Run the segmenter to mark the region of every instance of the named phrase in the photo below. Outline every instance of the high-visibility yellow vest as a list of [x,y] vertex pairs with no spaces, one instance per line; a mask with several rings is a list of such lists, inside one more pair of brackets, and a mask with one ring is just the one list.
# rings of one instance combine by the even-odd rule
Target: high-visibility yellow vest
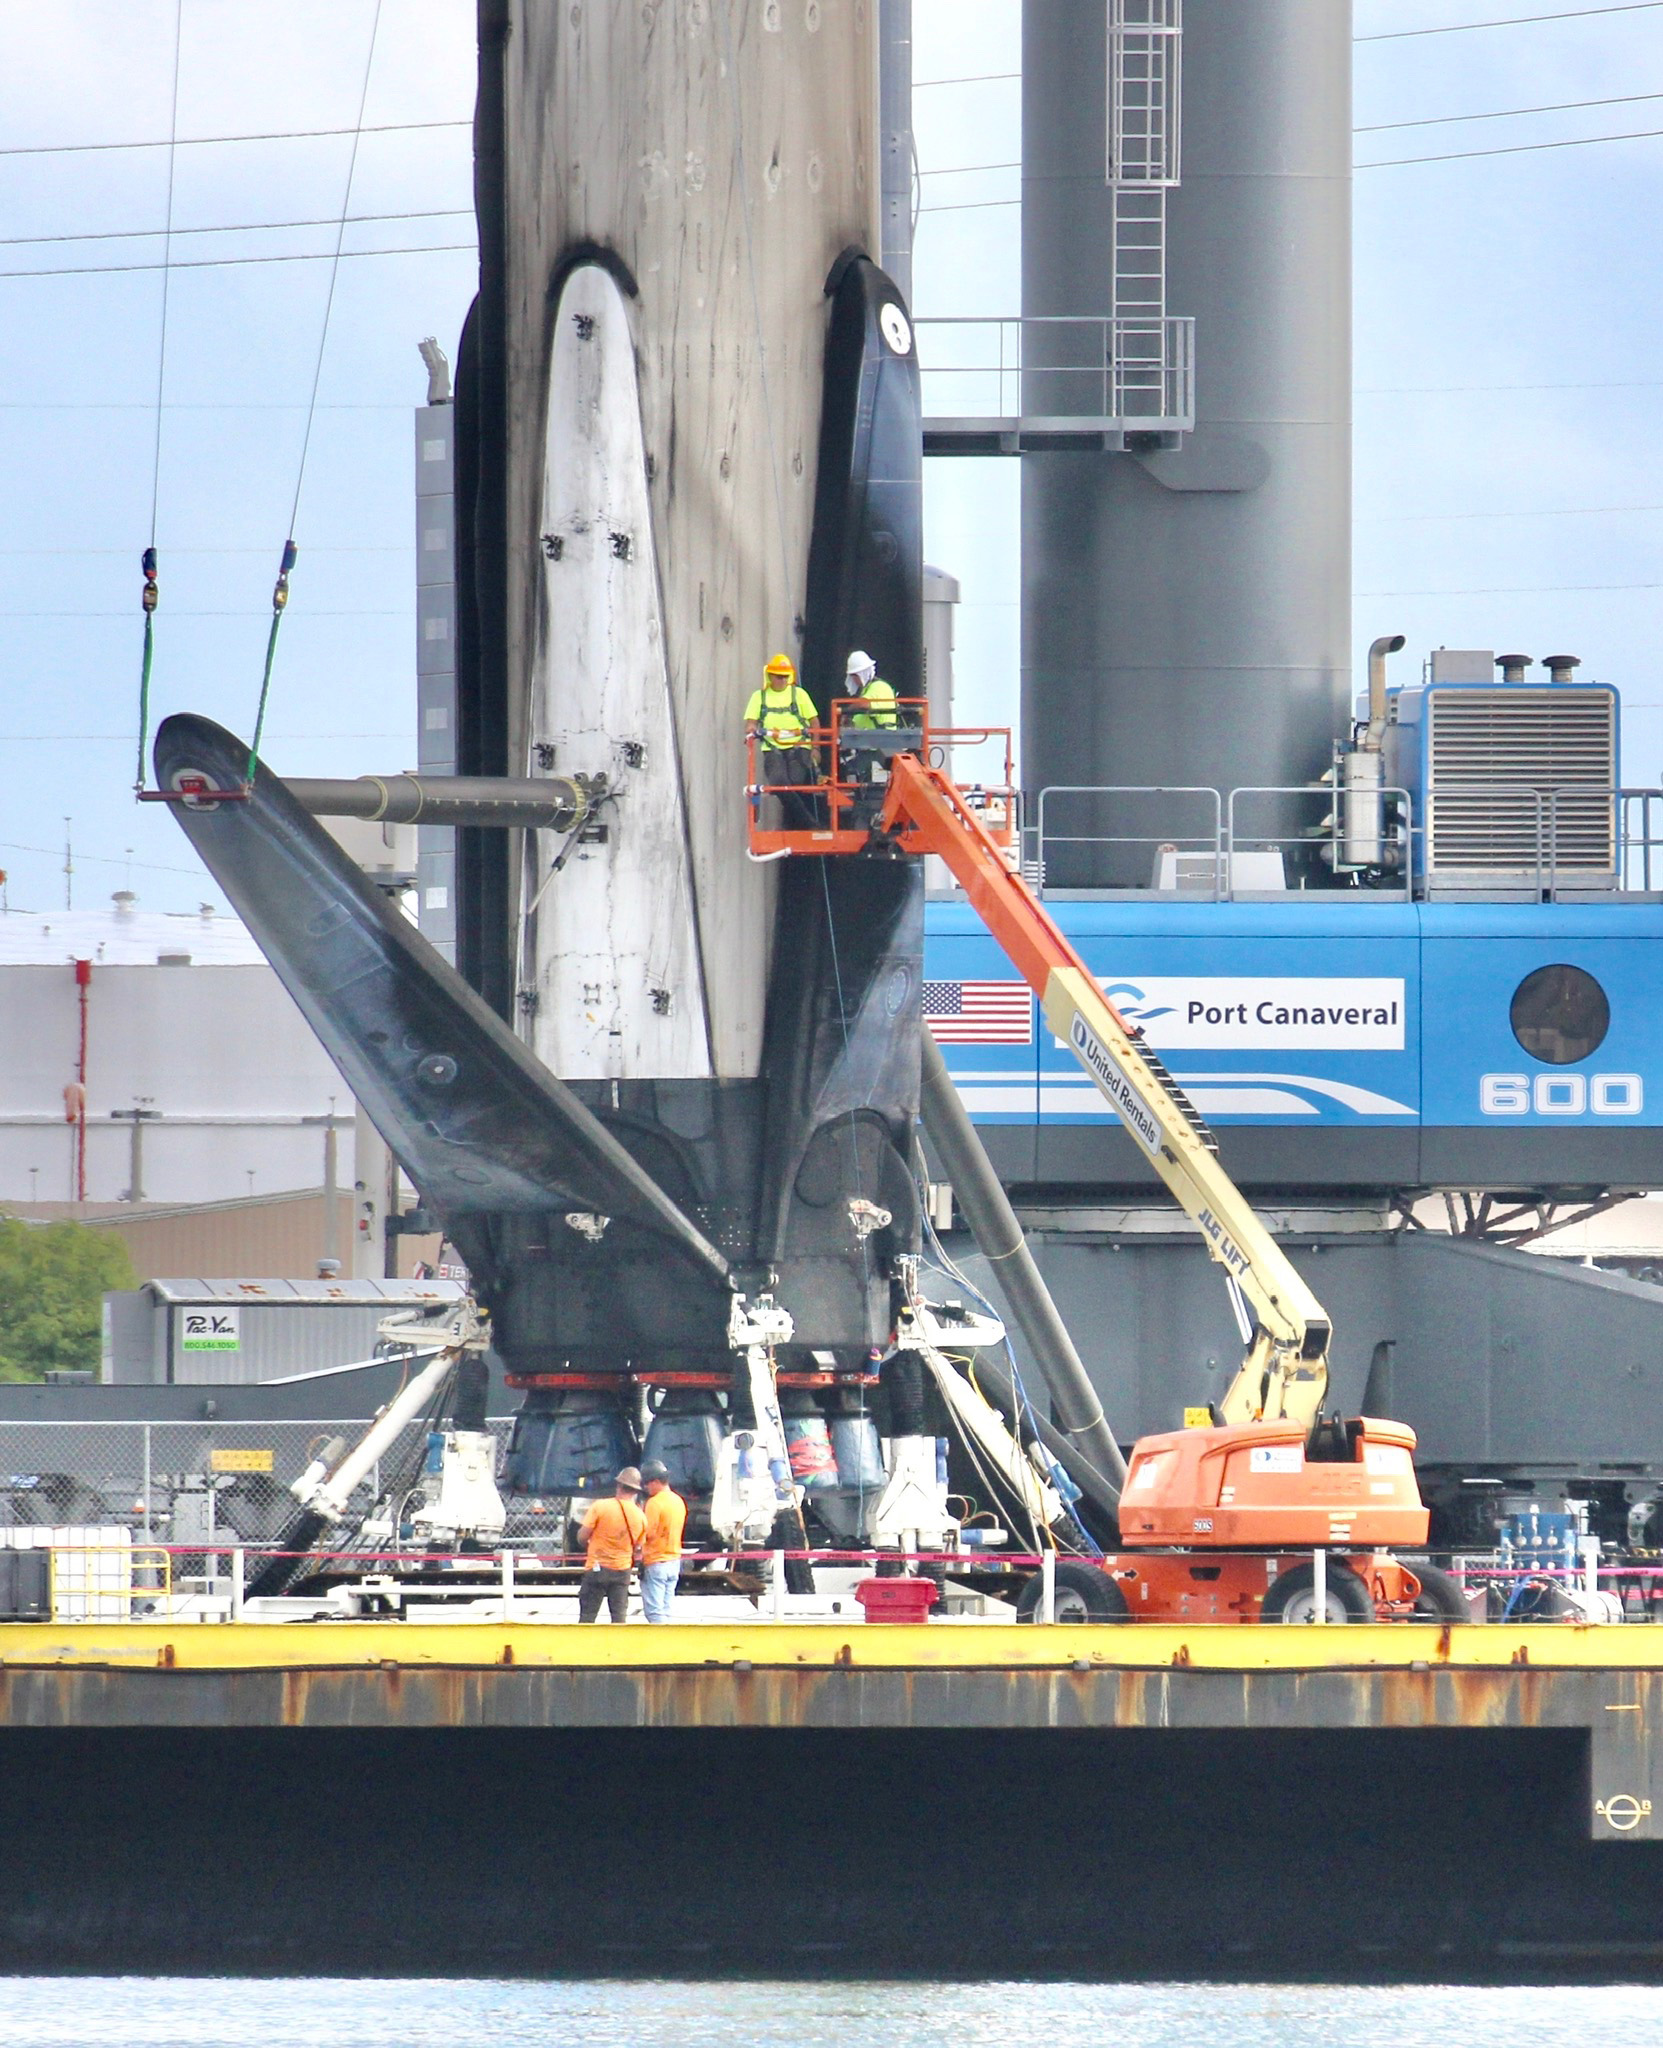
[[844,723],[851,727],[863,729],[893,730],[897,727],[896,695],[892,687],[880,677],[874,677],[859,693],[864,709],[849,714]]
[[744,719],[747,726],[757,725],[761,727],[763,744],[766,748],[785,749],[811,744],[810,729],[817,720],[817,710],[812,700],[800,686],[794,685],[778,690],[770,686],[754,691],[745,708]]

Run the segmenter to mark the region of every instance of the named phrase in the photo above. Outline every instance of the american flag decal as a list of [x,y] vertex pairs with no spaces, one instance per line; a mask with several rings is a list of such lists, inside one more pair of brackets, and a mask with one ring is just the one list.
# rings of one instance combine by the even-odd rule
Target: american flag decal
[[925,981],[922,990],[922,1013],[937,1043],[1026,1045],[1032,1042],[1032,995],[1027,985],[1019,981]]

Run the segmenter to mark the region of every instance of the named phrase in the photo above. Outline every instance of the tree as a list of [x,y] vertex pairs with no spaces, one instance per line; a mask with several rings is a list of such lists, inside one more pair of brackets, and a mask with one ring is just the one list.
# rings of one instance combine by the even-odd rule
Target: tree
[[108,1290],[132,1288],[137,1284],[127,1250],[119,1239],[69,1221],[40,1226],[14,1219],[0,1219],[0,1381],[39,1381],[51,1369],[97,1370],[100,1364],[102,1295]]

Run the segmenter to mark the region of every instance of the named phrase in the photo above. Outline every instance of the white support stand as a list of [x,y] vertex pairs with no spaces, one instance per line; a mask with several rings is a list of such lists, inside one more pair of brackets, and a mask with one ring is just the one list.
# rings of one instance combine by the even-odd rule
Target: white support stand
[[793,1337],[792,1318],[765,1294],[749,1306],[741,1295],[733,1298],[728,1331],[730,1346],[744,1356],[754,1416],[753,1428],[726,1436],[718,1452],[710,1512],[711,1524],[719,1538],[738,1547],[765,1542],[780,1511],[801,1504],[801,1490],[791,1477],[788,1447],[778,1399],[774,1352]]
[[1327,1574],[1327,1554],[1325,1549],[1319,1547],[1313,1551],[1314,1582],[1313,1589],[1314,1601],[1312,1621],[1317,1624],[1325,1624],[1327,1620],[1326,1607],[1328,1585]]
[[502,1617],[505,1623],[514,1620],[515,1559],[513,1551],[505,1545],[500,1555]]
[[1056,1554],[1054,1549],[1049,1547],[1043,1552],[1041,1564],[1041,1580],[1040,1621],[1045,1624],[1054,1623],[1056,1617],[1055,1606],[1055,1572]]
[[240,1546],[232,1550],[229,1560],[230,1580],[230,1594],[227,1618],[235,1623],[243,1618],[246,1578],[244,1549]]
[[777,1550],[772,1553],[771,1619],[777,1622],[786,1619],[785,1592],[786,1559],[783,1551]]

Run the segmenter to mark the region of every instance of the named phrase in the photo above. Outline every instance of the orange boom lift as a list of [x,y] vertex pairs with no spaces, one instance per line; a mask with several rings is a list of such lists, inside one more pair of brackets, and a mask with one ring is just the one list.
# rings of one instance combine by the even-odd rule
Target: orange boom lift
[[[1396,1421],[1324,1418],[1330,1323],[1325,1311],[1219,1163],[1216,1140],[1139,1032],[1124,1021],[1016,868],[1016,793],[1011,786],[1009,732],[988,728],[931,731],[922,701],[901,700],[895,732],[847,729],[856,700],[839,700],[818,739],[834,767],[815,788],[796,792],[818,804],[823,825],[783,830],[767,822],[769,793],[753,741],[749,789],[751,850],[761,855],[939,856],[1009,959],[1038,996],[1047,1026],[1071,1049],[1202,1236],[1245,1312],[1247,1350],[1233,1381],[1199,1426],[1143,1438],[1133,1446],[1120,1508],[1120,1552],[1095,1565],[1058,1565],[1057,1614],[1073,1619],[1362,1620],[1384,1618],[1468,1619],[1466,1604],[1447,1574],[1395,1559],[1390,1547],[1424,1545],[1429,1519],[1413,1470],[1414,1431]],[[960,787],[946,769],[954,749],[1004,741],[1004,783]]]

